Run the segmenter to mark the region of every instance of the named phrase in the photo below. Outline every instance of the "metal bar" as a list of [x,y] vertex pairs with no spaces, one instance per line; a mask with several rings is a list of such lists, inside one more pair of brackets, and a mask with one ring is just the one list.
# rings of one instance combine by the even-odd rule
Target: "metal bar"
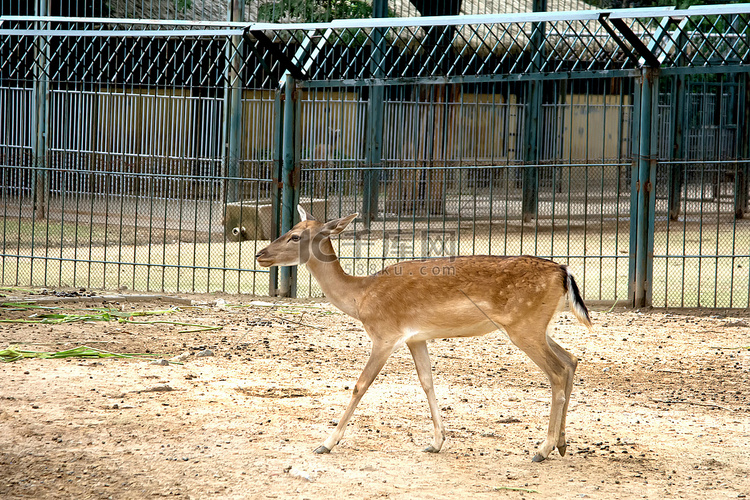
[[[581,21],[596,19],[603,10],[582,10],[577,11],[543,12],[529,12],[506,14],[465,15],[451,16],[429,16],[400,18],[372,19],[347,19],[335,20],[329,23],[292,23],[286,24],[215,21],[163,20],[88,17],[16,16],[0,16],[0,21],[57,21],[63,23],[75,23],[88,22],[100,24],[114,24],[131,23],[149,25],[176,26],[218,26],[245,27],[250,26],[254,29],[264,30],[285,29],[295,30],[313,27],[358,28],[381,27],[441,26],[448,25],[533,22],[551,22],[571,19]],[[734,5],[695,6],[685,10],[676,10],[662,7],[612,10],[604,11],[623,18],[652,18],[671,16],[676,18],[699,15],[715,15],[725,13],[750,13],[750,8],[744,4]]]
[[[685,57],[684,51],[681,48],[685,46],[685,29],[690,18],[683,18],[677,25],[675,30],[678,34],[677,41],[677,49],[680,54],[680,59]],[[675,48],[675,40],[665,26],[662,36],[668,35],[669,37],[664,47],[661,48],[663,55],[660,59],[661,63]],[[674,21],[672,17],[669,21]]]
[[643,255],[645,262],[645,275],[644,284],[645,292],[644,301],[646,306],[652,306],[653,290],[653,274],[656,213],[656,186],[657,162],[659,151],[658,118],[658,108],[659,74],[658,69],[648,70],[652,77],[651,122],[650,147],[648,151],[648,176],[645,185],[645,195],[647,199],[647,215],[645,255]]
[[[62,29],[58,30],[50,29],[0,29],[0,36],[22,36],[71,37],[113,38],[117,37],[126,38],[155,38],[229,36],[242,36],[245,31],[244,29],[202,29],[170,30],[166,29],[162,30],[105,30],[101,29],[93,30],[74,30]],[[90,19],[84,19],[82,22],[90,23]],[[129,25],[133,20],[128,20]],[[54,18],[55,22],[60,19]]]
[[[47,216],[49,197],[49,179],[47,166],[48,158],[49,111],[50,99],[48,66],[50,58],[50,52],[49,41],[44,37],[36,37],[34,41],[35,61],[33,68],[34,75],[33,92],[32,152],[33,164],[36,169],[34,173],[33,193],[34,201],[34,212],[36,220],[44,220]],[[39,13],[46,14],[48,7],[46,0],[40,0],[38,4]],[[32,248],[34,243],[32,239]]]
[[[293,84],[292,100],[294,120],[293,162],[293,167],[290,177],[292,217],[289,221],[290,223],[290,229],[295,223],[298,213],[297,207],[300,202],[301,167],[299,160],[301,158],[302,130],[302,102],[297,89]],[[297,286],[298,266],[293,266],[290,271],[290,297],[297,297]],[[285,74],[285,82],[289,83],[287,79]]]
[[[738,150],[741,156],[745,158],[750,158],[750,74],[746,73],[740,77],[740,90],[739,94],[744,95],[744,99],[738,99],[740,108],[738,112],[739,121],[738,125],[738,129],[741,133]],[[738,177],[735,181],[737,194],[736,196],[735,215],[736,219],[742,219],[750,210],[750,164],[744,162],[738,166]]]
[[[302,71],[306,74],[309,74],[309,71],[313,63],[328,42],[330,37],[333,33],[333,29],[328,28],[320,38],[318,42],[305,63],[302,67]],[[311,31],[308,35],[308,39],[312,40],[315,32]]]
[[[274,240],[281,235],[282,190],[283,152],[283,129],[284,125],[283,112],[283,91],[275,90],[274,108],[273,113],[276,118],[273,133],[274,140],[273,145],[273,167],[271,187],[270,191],[272,208],[271,231],[269,239]],[[269,296],[275,296],[279,285],[279,267],[274,266],[270,269],[269,286]]]
[[630,60],[636,65],[638,64],[638,59],[633,53],[625,42],[621,38],[607,20],[608,16],[608,13],[601,13],[599,20],[602,26],[612,38],[615,42]]
[[92,24],[128,24],[162,26],[226,26],[231,27],[244,28],[248,26],[247,22],[216,21],[200,20],[168,20],[156,19],[122,18],[82,17],[63,17],[42,15],[43,16],[0,16],[0,23],[7,21],[32,22],[38,21],[43,22],[57,22],[65,24],[75,24],[79,23]]
[[637,189],[636,247],[635,284],[633,296],[633,307],[642,307],[650,304],[651,288],[650,278],[652,273],[653,261],[653,234],[655,193],[654,188],[656,159],[652,151],[656,146],[652,130],[658,96],[658,75],[652,68],[644,68],[641,83],[641,102],[639,132],[638,136],[639,142]]
[[507,14],[464,15],[448,16],[429,16],[398,18],[345,19],[334,20],[329,23],[255,23],[219,21],[169,20],[133,19],[90,17],[14,16],[0,16],[0,22],[12,21],[29,22],[39,21],[46,22],[111,24],[137,24],[159,26],[222,26],[263,31],[326,29],[330,27],[338,29],[353,28],[442,26],[455,25],[528,23],[536,22],[585,21],[597,20],[602,13],[607,13],[610,19],[659,18],[669,17],[674,19],[692,17],[750,13],[750,4],[709,5],[693,6],[687,9],[676,10],[672,7],[660,7],[548,12],[527,12]]
[[631,45],[636,52],[640,55],[648,66],[653,67],[659,67],[661,64],[659,60],[627,25],[622,19],[609,17],[612,24],[625,38]]
[[252,29],[252,26],[246,30],[246,32],[252,34],[264,48],[278,60],[282,68],[286,71],[288,71],[293,78],[299,80],[304,80],[305,77],[301,69],[281,50],[277,44],[270,40],[262,30]]
[[628,294],[630,305],[635,306],[635,299],[636,291],[639,286],[636,275],[638,232],[637,224],[639,208],[637,201],[640,194],[640,184],[638,179],[640,147],[640,141],[643,106],[643,85],[637,83],[634,87],[632,127],[630,145],[631,143],[631,156],[633,160],[631,167],[629,217],[629,231]]
[[[362,216],[365,227],[369,230],[371,222],[378,216],[379,189],[382,155],[384,104],[384,86],[376,85],[369,88],[370,92],[367,110],[366,151],[366,160],[368,168],[363,173],[363,195]],[[371,35],[372,43],[372,50],[370,58],[370,66],[373,76],[380,78],[384,76],[383,64],[386,44],[385,32],[384,28],[376,28]],[[387,3],[383,0],[375,0],[373,4],[373,16],[387,17]]]
[[272,70],[266,62],[265,59],[250,36],[246,30],[242,32],[242,36],[250,50],[257,59],[263,68],[268,74],[272,74]]
[[[295,143],[296,139],[295,112],[296,89],[294,77],[288,73],[284,87],[282,147],[281,197],[280,218],[280,233],[285,235],[293,226],[296,212],[295,197],[296,186],[294,177],[295,165]],[[278,286],[276,292],[277,296],[292,297],[292,268],[284,266],[280,269]]]
[[[50,256],[43,259],[58,262],[67,262],[73,264],[90,264],[125,265],[137,267],[151,268],[155,265],[150,262],[144,262],[96,259],[83,259],[75,257],[62,257]],[[198,265],[186,266],[178,264],[164,264],[165,267],[172,269],[181,269],[187,267],[191,269],[208,271],[218,269],[209,265]],[[13,258],[33,260],[42,258],[31,253],[25,254],[18,252],[13,254],[0,253],[0,257],[7,258]],[[225,271],[234,271],[267,274],[271,271],[263,269],[251,269],[235,267],[220,268]]]
[[[343,87],[362,87],[376,85],[394,86],[401,85],[432,84],[443,81],[447,84],[469,84],[511,82],[522,82],[536,80],[565,80],[600,79],[604,76],[614,78],[638,78],[641,70],[635,69],[615,69],[604,72],[596,70],[550,73],[537,73],[519,74],[509,73],[485,75],[469,75],[430,77],[402,77],[378,79],[370,78],[355,79],[345,78],[336,78],[325,80],[314,80],[299,82],[299,86],[303,88],[317,88],[334,86]],[[661,74],[665,76],[680,74],[696,75],[746,73],[748,69],[747,65],[715,66],[706,65],[701,67],[661,67]]]
[[[536,164],[539,160],[538,142],[539,126],[539,115],[542,103],[543,81],[531,81],[528,85],[527,103],[525,110],[525,142],[524,161],[528,164]],[[527,223],[537,216],[538,208],[538,169],[533,166],[526,166],[523,171],[522,215],[523,221]],[[532,23],[532,33],[530,43],[530,50],[532,57],[532,68],[540,68],[541,62],[544,58],[544,41],[545,23]],[[546,0],[534,0],[533,7],[535,11],[546,10]]]
[[[225,202],[234,202],[240,200],[240,182],[235,180],[240,177],[241,147],[243,126],[242,121],[242,90],[241,65],[244,36],[233,35],[227,45],[225,54],[228,63],[225,72],[225,87],[223,124],[225,145],[224,155],[225,169],[225,175],[234,180],[226,180]],[[239,0],[232,0],[229,5],[230,20],[241,22],[244,14],[244,4]]]
[[[660,48],[661,42],[665,35],[668,35],[668,29],[671,23],[673,22],[671,16],[662,18],[647,47],[647,50],[652,53],[656,48]],[[667,50],[664,50],[658,60],[660,66],[667,55]],[[641,58],[639,61],[639,66],[641,66],[645,63],[645,59]]]
[[[673,77],[672,96],[671,94],[672,106],[671,112],[672,124],[670,131],[671,136],[670,145],[670,158],[679,160],[683,160],[684,148],[684,128],[686,115],[684,110],[685,106],[685,79],[682,75]],[[680,213],[684,163],[678,162],[670,167],[669,171],[668,204],[669,218],[673,221],[678,220]]]

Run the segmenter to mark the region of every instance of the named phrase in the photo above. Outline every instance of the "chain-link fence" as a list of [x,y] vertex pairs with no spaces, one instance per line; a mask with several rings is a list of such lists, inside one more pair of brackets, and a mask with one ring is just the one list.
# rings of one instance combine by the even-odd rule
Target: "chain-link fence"
[[284,25],[230,22],[3,17],[0,26],[0,202],[3,213],[0,279],[3,284],[181,291],[284,292],[316,296],[321,292],[303,268],[286,275],[256,267],[253,255],[292,222],[289,204],[298,200],[320,219],[361,213],[336,245],[346,270],[355,274],[372,273],[399,259],[458,254],[535,254],[571,264],[587,299],[675,306],[747,307],[750,290],[750,229],[746,223],[748,191],[748,9],[744,6],[719,6],[686,10],[592,11],[491,16],[456,19],[391,19]]

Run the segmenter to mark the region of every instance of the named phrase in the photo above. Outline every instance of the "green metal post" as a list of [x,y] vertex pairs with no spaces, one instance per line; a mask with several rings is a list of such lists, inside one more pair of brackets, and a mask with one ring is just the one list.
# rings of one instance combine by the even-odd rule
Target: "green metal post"
[[[243,36],[236,35],[231,37],[226,56],[228,60],[226,75],[223,122],[224,126],[225,148],[224,154],[226,167],[225,174],[227,178],[226,187],[226,202],[238,201],[241,197],[239,176],[240,170],[242,127],[242,88],[241,67],[242,59],[241,55],[243,40]],[[244,2],[240,0],[232,0],[229,6],[228,21],[237,22],[242,22],[244,17]]]
[[[750,160],[750,75],[746,73],[742,76],[739,95],[744,95],[744,99],[740,99],[740,109],[738,109],[738,116],[741,121],[738,128],[741,132],[739,153],[741,158],[746,160]],[[750,205],[749,201],[750,195],[750,165],[747,163],[743,163],[738,166],[738,179],[736,179],[737,193],[735,211],[735,217],[741,220],[750,209]]]
[[[283,155],[282,146],[282,133],[283,125],[282,108],[283,89],[280,89],[276,94],[274,101],[274,151],[271,193],[272,214],[270,239],[274,240],[281,234],[280,229],[280,222],[282,201],[281,198],[282,191],[281,187]],[[279,268],[275,266],[270,268],[269,273],[269,296],[275,296],[278,285]]]
[[[36,64],[34,66],[33,103],[32,128],[33,135],[32,146],[32,156],[35,175],[33,184],[34,214],[36,219],[41,220],[46,217],[48,210],[49,180],[48,171],[48,141],[49,119],[49,99],[50,99],[47,67],[50,55],[48,39],[42,35],[35,39]],[[48,12],[47,0],[39,0],[36,11],[38,16],[45,16]],[[40,29],[44,27],[39,22],[36,27]]]
[[[295,148],[297,127],[295,126],[296,96],[296,86],[294,78],[288,72],[285,78],[283,112],[282,137],[282,159],[280,223],[280,235],[288,232],[294,225],[296,211],[296,205],[299,198],[298,185],[298,179],[299,173],[295,167]],[[291,297],[293,293],[293,267],[282,267],[279,272],[278,285],[275,295],[285,297]]]
[[543,81],[532,79],[529,83],[529,100],[526,107],[525,130],[525,151],[524,156],[525,164],[523,172],[522,197],[522,214],[523,222],[527,223],[537,216],[538,196],[538,166],[528,166],[529,164],[536,165],[539,159],[538,154],[539,111],[541,107]]
[[639,143],[641,118],[641,114],[643,106],[642,93],[642,85],[634,85],[633,110],[631,140],[631,156],[633,160],[631,167],[631,182],[629,223],[629,259],[628,282],[628,295],[632,305],[634,302],[634,297],[636,286],[636,278],[637,244],[638,238],[636,221],[638,213],[638,206],[637,201],[639,190],[638,176]]
[[658,94],[658,69],[650,68],[644,68],[642,72],[641,87],[641,103],[639,133],[638,175],[636,183],[637,197],[635,265],[635,276],[633,294],[633,307],[649,306],[651,302],[653,262],[653,245],[655,214],[655,191],[654,187],[656,174],[656,153],[657,141],[654,136],[657,130],[653,123],[656,117],[656,105]]
[[370,223],[377,217],[378,211],[379,183],[382,157],[383,117],[383,109],[384,87],[380,85],[370,87],[370,97],[368,105],[367,136],[367,152],[366,161],[367,169],[363,172],[364,180],[362,216],[366,226],[369,227]]
[[[525,109],[525,142],[524,163],[522,193],[522,218],[525,223],[536,217],[538,209],[538,169],[537,165],[539,160],[538,149],[539,117],[543,96],[543,80],[534,79],[529,82],[529,90],[527,105]],[[530,49],[532,53],[532,71],[540,71],[544,60],[544,43],[546,27],[546,23],[532,23],[532,34],[530,42]],[[533,11],[538,12],[547,11],[547,0],[533,0]]]
[[[367,136],[366,164],[368,168],[363,173],[363,202],[362,215],[366,228],[377,217],[382,153],[384,105],[384,87],[380,85],[374,85],[370,87],[367,118]],[[384,68],[382,67],[386,45],[385,28],[374,28],[372,34],[372,53],[370,61],[370,65],[373,78],[383,78],[385,74]],[[373,0],[373,18],[387,17],[387,0]]]
[[[685,93],[685,77],[682,75],[673,76],[672,97],[672,108],[671,112],[672,116],[671,141],[671,159],[675,159],[682,160],[684,155],[684,135],[683,137],[685,115],[684,110],[686,102]],[[684,163],[679,163],[671,165],[669,173],[669,186],[668,197],[669,215],[670,219],[674,221],[678,219],[680,212],[684,173]]]
[[[685,112],[686,98],[686,77],[682,75],[677,75],[673,77],[672,98],[672,105],[671,154],[670,159],[684,160],[684,133],[687,124],[686,120],[687,116]],[[675,221],[679,218],[681,202],[681,197],[684,179],[684,163],[671,165],[669,175],[668,198],[669,216],[671,221]],[[678,38],[678,47],[685,47],[687,43],[685,33],[681,29]],[[680,65],[687,65],[685,53],[681,51],[679,57]]]

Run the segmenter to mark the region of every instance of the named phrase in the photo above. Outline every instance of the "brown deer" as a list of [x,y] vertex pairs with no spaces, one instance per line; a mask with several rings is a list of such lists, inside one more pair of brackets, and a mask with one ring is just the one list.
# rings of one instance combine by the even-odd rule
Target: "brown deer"
[[433,386],[430,360],[426,341],[430,339],[480,336],[500,329],[541,368],[550,381],[552,392],[551,410],[547,437],[533,459],[536,463],[545,459],[556,447],[562,456],[566,452],[565,422],[578,360],[547,335],[548,325],[567,296],[573,313],[582,324],[591,327],[589,315],[572,274],[566,266],[537,257],[464,256],[400,262],[369,276],[350,276],[343,271],[330,240],[331,236],[341,233],[358,213],[324,223],[316,220],[299,205],[300,222],[256,255],[257,262],[264,267],[306,264],[330,302],[345,313],[361,321],[373,344],[371,354],[353,390],[352,397],[335,430],[314,452],[327,454],[340,440],[357,405],[392,353],[406,344],[414,360],[418,377],[427,397],[434,426],[434,441],[424,451],[439,452],[445,440],[445,429],[440,416]]

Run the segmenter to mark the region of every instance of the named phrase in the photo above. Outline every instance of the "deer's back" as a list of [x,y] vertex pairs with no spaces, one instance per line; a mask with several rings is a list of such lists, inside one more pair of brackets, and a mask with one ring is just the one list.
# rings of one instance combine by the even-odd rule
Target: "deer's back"
[[397,263],[368,278],[367,292],[359,304],[359,317],[366,325],[370,320],[389,324],[383,327],[415,330],[466,329],[468,335],[485,333],[495,329],[488,318],[500,323],[508,323],[525,314],[553,314],[566,290],[566,271],[562,266],[549,260],[531,256],[510,257],[492,256],[468,256],[409,261]]

